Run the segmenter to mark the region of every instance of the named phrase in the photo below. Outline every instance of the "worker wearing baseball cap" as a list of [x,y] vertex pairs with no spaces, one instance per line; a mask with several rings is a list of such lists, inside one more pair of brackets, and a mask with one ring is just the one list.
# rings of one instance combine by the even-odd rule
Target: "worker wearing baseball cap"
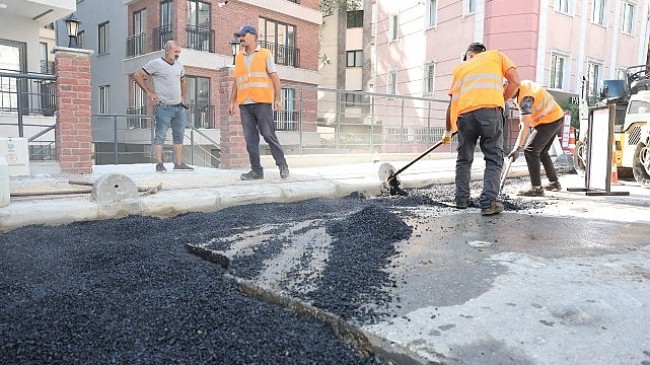
[[257,44],[258,31],[251,25],[244,25],[233,35],[240,40],[240,50],[235,57],[235,83],[231,92],[229,114],[234,116],[235,108],[239,105],[242,127],[251,166],[251,170],[241,175],[241,180],[255,180],[264,178],[263,168],[261,164],[259,143],[261,134],[270,147],[271,153],[279,169],[281,179],[289,178],[289,171],[283,149],[276,134],[274,112],[282,110],[281,95],[281,86],[273,56],[269,50],[261,47]]
[[[513,161],[517,159],[519,152],[523,149],[531,181],[531,187],[520,191],[518,195],[523,196],[544,196],[544,190],[559,191],[561,187],[553,162],[548,152],[563,125],[564,112],[551,94],[538,84],[530,80],[522,80],[515,98],[520,108],[520,131],[516,141],[515,147],[508,156]],[[540,162],[544,167],[549,184],[542,188],[541,182],[541,169]],[[526,140],[525,146],[521,147]]]
[[[452,133],[458,131],[458,152],[456,164],[455,191],[455,201],[458,208],[465,208],[469,205],[470,197],[469,185],[475,148],[478,141],[486,163],[483,182],[483,189],[479,202],[482,215],[498,214],[503,211],[503,204],[497,201],[503,162],[503,131],[505,100],[513,97],[519,86],[520,78],[515,65],[507,56],[496,50],[488,51],[482,43],[474,42],[469,45],[464,57],[466,61],[453,69],[453,80],[449,93],[451,98],[446,117],[446,130],[442,139],[442,143],[451,143]],[[505,77],[508,81],[504,91],[503,81]]]

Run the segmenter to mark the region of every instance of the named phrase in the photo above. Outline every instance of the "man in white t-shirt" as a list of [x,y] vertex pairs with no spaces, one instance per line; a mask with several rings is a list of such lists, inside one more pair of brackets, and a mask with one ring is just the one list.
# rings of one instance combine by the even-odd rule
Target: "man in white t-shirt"
[[155,116],[155,136],[153,141],[157,172],[165,172],[162,155],[165,136],[171,125],[172,130],[174,154],[175,160],[174,171],[193,171],[193,168],[185,164],[182,160],[183,142],[186,120],[185,106],[184,102],[187,86],[184,66],[178,61],[181,51],[180,46],[174,41],[170,40],[165,43],[163,56],[150,61],[134,74],[134,78],[137,84],[144,89],[152,103],[156,105]]

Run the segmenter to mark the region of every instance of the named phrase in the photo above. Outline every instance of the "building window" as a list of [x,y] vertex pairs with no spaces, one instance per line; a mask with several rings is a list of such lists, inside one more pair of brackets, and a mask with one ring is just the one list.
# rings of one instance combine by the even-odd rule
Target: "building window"
[[186,102],[189,108],[188,111],[188,121],[193,121],[195,127],[198,128],[214,129],[214,109],[210,104],[211,97],[210,92],[210,79],[206,77],[187,76],[187,98]]
[[397,88],[397,71],[391,71],[388,73],[387,88],[387,94],[396,94]]
[[356,28],[363,27],[363,18],[364,14],[363,10],[355,10],[353,11],[348,11],[347,14],[347,28]]
[[356,50],[352,51],[347,51],[347,62],[346,67],[362,67],[363,65],[363,51],[361,50]]
[[349,92],[344,94],[345,100],[345,104],[348,108],[349,107],[359,106],[363,104],[363,95],[360,90],[356,90],[358,91],[355,93]]
[[103,114],[108,113],[109,109],[110,95],[110,85],[104,85],[99,87],[99,106],[98,104],[99,111],[98,109],[99,114]]
[[563,89],[564,87],[565,74],[567,65],[567,57],[557,54],[552,54],[551,59],[550,81],[549,84],[550,88],[557,89]]
[[430,62],[424,65],[424,73],[423,77],[424,83],[424,95],[433,95],[435,88],[435,62]]
[[296,28],[295,26],[264,18],[259,18],[258,27],[258,38],[260,46],[268,49],[273,53],[276,64],[288,66],[299,67],[299,58],[300,52],[296,47],[297,42],[296,37]]
[[86,48],[83,46],[85,45],[84,34],[85,36],[84,31],[79,31],[77,34],[77,44],[78,48],[82,49]]
[[599,88],[601,80],[602,80],[603,66],[600,64],[589,62],[588,65],[588,86],[592,96],[599,96]]
[[149,121],[147,117],[146,118],[147,112],[146,106],[147,104],[147,96],[145,92],[137,83],[133,83],[134,87],[134,107],[127,109],[127,114],[131,115],[146,116],[144,117],[129,117],[127,120],[129,129],[147,129],[149,126]]
[[104,54],[109,52],[109,39],[110,35],[109,30],[109,22],[105,22],[98,25],[98,54]]
[[39,44],[40,52],[40,72],[46,74],[53,74],[53,66],[54,65],[50,66],[51,65],[48,59],[48,44],[44,42],[40,42]]
[[213,51],[212,41],[213,37],[211,26],[211,4],[194,0],[187,0],[187,21],[186,25],[187,43],[187,47],[195,50],[211,52]]
[[624,33],[632,35],[634,30],[635,8],[635,4],[628,2],[623,2],[622,23],[621,22],[622,29],[620,30]]
[[146,22],[146,9],[142,9],[133,13],[133,35],[127,41],[129,49],[128,48],[129,55],[141,55],[146,53],[146,31],[147,27]]
[[274,111],[275,125],[277,131],[295,131],[297,128],[299,117],[298,112],[295,107],[295,88],[281,88],[282,111]]
[[427,0],[426,24],[427,28],[435,27],[437,24],[437,0]]
[[465,0],[465,14],[467,15],[471,14],[476,13],[477,9],[477,0]]
[[605,18],[606,0],[593,0],[592,7],[592,22],[596,24],[603,25],[605,25]]
[[554,7],[555,11],[560,12],[567,14],[572,14],[573,2],[573,0],[555,0],[555,3]]
[[153,42],[154,50],[159,50],[164,48],[164,44],[169,40],[173,38],[172,34],[173,32],[173,15],[174,5],[173,0],[166,0],[160,3],[160,27],[155,29],[153,35]]
[[389,31],[389,39],[390,41],[394,41],[398,39],[399,33],[399,19],[397,14],[394,14],[390,16]]

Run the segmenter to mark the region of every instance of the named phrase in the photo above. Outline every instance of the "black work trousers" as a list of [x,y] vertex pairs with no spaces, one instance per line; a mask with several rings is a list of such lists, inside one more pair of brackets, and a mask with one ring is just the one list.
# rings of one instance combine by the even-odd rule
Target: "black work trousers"
[[470,194],[471,165],[472,165],[477,142],[478,140],[486,164],[483,181],[483,189],[479,202],[481,208],[488,208],[497,198],[500,182],[500,177],[503,166],[503,110],[499,108],[484,108],[463,114],[457,119],[458,133],[458,150],[456,165],[456,175],[455,179],[456,187],[455,196],[456,202],[469,200]]
[[274,117],[272,105],[267,103],[257,103],[253,104],[246,104],[240,105],[240,112],[246,146],[252,170],[262,174],[263,170],[260,158],[260,133],[268,144],[277,166],[282,166],[287,164],[283,149],[276,134],[274,122]]
[[532,186],[541,186],[541,169],[540,162],[544,167],[547,177],[550,182],[558,181],[557,174],[552,160],[548,152],[563,125],[564,118],[561,118],[556,121],[546,124],[541,124],[533,127],[527,139],[524,149],[524,155],[526,160]]

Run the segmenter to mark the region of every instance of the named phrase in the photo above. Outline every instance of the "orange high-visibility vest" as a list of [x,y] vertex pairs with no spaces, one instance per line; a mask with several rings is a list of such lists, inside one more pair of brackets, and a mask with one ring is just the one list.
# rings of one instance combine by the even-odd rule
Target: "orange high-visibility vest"
[[514,63],[505,55],[495,50],[478,53],[472,59],[457,66],[453,71],[454,79],[449,94],[451,96],[450,115],[452,131],[457,131],[457,119],[459,115],[483,108],[505,108],[505,103],[503,93],[503,80],[508,69],[515,67]]
[[257,103],[273,103],[274,92],[272,80],[267,72],[267,63],[268,57],[271,57],[270,50],[261,48],[253,54],[250,69],[247,69],[243,51],[239,52],[236,56],[235,69],[235,83],[237,90],[237,102],[240,104],[249,99]]
[[563,117],[564,113],[562,109],[554,99],[554,97],[538,84],[530,80],[521,80],[519,91],[517,98],[517,102],[520,106],[524,97],[529,96],[534,97],[534,103],[532,109],[530,126],[533,127],[542,124],[546,124],[554,122]]

